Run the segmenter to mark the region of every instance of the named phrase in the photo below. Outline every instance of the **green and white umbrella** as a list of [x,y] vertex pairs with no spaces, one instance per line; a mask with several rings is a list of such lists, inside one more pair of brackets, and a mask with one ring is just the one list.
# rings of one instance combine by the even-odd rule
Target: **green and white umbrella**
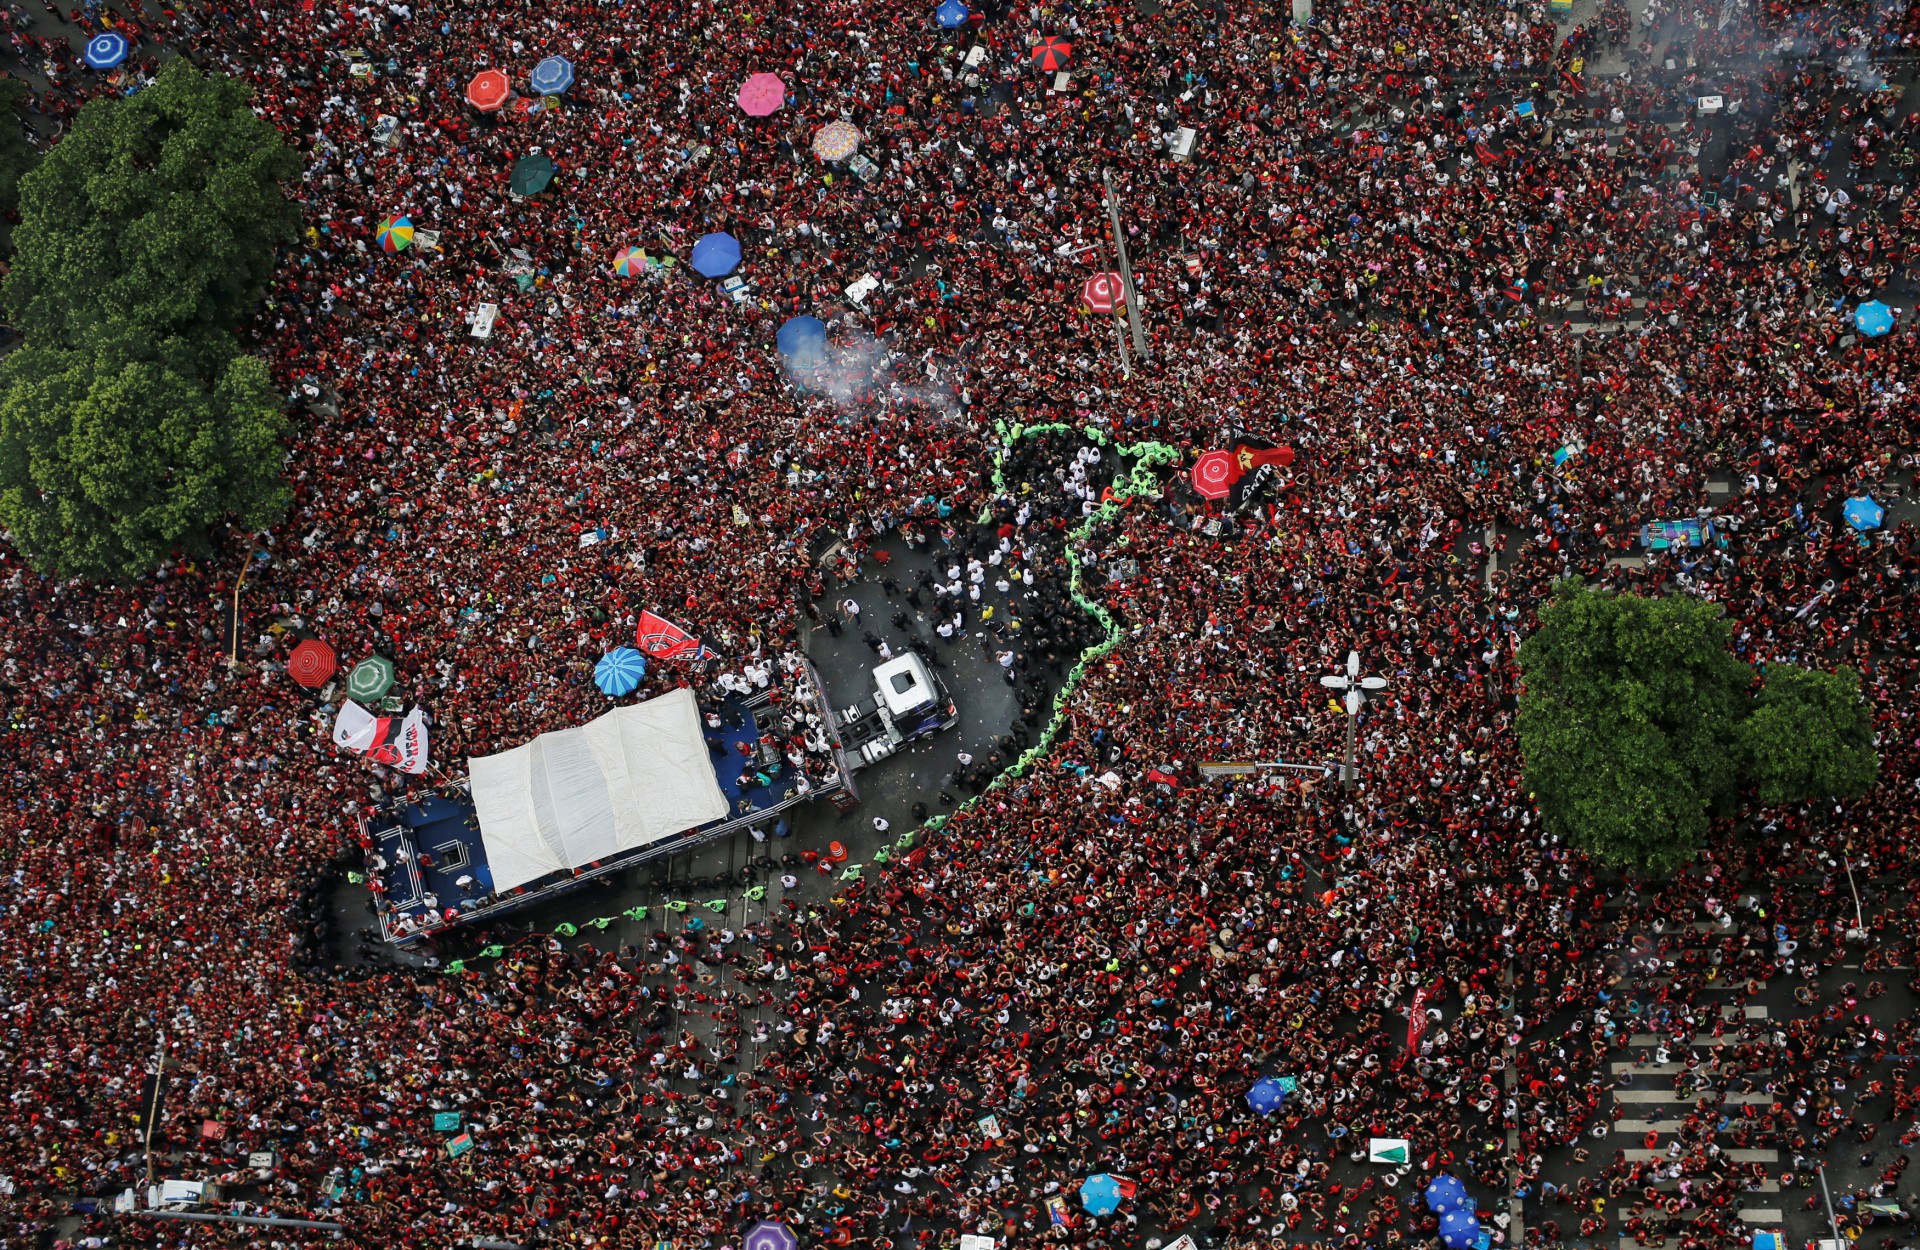
[[359,662],[350,673],[347,683],[347,695],[359,703],[370,703],[382,698],[395,681],[395,667],[392,661],[382,656],[374,655]]

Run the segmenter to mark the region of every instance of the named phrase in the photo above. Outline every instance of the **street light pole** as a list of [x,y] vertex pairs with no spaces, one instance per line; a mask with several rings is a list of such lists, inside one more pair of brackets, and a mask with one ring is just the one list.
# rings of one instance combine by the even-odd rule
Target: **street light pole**
[[1856,924],[1854,934],[1849,934],[1850,938],[1857,934],[1856,940],[1864,942],[1867,938],[1860,898],[1851,868],[1851,846],[1849,841],[1843,849],[1843,861],[1856,911]]
[[1345,692],[1344,701],[1348,719],[1342,781],[1346,789],[1352,789],[1357,779],[1355,760],[1358,714],[1365,700],[1365,692],[1383,689],[1388,685],[1385,679],[1377,676],[1360,677],[1360,661],[1357,650],[1350,650],[1346,660],[1345,673],[1325,676],[1319,679],[1323,686]]
[[1103,185],[1117,261],[1122,282],[1128,321],[1131,331],[1135,353],[1145,362],[1148,355],[1147,343],[1137,305],[1134,282],[1119,213],[1119,201],[1113,187],[1110,170],[1103,170]]
[[159,1035],[155,1069],[155,1084],[146,1125],[145,1144],[147,1183],[150,1188],[155,1182],[155,1161],[153,1151],[153,1136],[163,1089],[166,1064],[166,1042],[163,1029]]
[[1842,1237],[1834,1214],[1831,1197],[1825,1174],[1824,1164],[1820,1164],[1818,1170],[1823,1199],[1835,1250],[1846,1250],[1849,1243]]
[[238,657],[238,637],[240,630],[240,601],[247,575],[257,556],[261,555],[261,548],[255,543],[251,543],[236,580],[232,600],[232,625],[230,643],[229,672],[238,673],[242,667]]

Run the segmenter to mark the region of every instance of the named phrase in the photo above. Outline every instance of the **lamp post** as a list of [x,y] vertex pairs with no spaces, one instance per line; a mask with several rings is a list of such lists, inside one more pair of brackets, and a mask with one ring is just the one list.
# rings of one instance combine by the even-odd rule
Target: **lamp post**
[[1856,927],[1845,935],[1849,939],[1862,942],[1866,942],[1868,935],[1864,922],[1860,898],[1851,868],[1851,844],[1850,839],[1843,848],[1843,861],[1856,911]]
[[1322,686],[1343,691],[1348,721],[1342,780],[1345,787],[1352,790],[1357,777],[1355,758],[1358,713],[1365,700],[1364,692],[1384,689],[1388,683],[1384,678],[1373,676],[1360,677],[1360,661],[1357,650],[1350,650],[1347,657],[1345,673],[1324,676],[1319,679]]
[[1126,314],[1131,331],[1135,354],[1144,362],[1148,356],[1148,348],[1135,297],[1135,285],[1121,221],[1118,197],[1113,187],[1111,170],[1102,170],[1105,204],[1108,210],[1113,243],[1122,283]]
[[1842,1236],[1834,1214],[1830,1191],[1825,1174],[1824,1163],[1818,1166],[1818,1174],[1821,1186],[1824,1209],[1827,1216],[1835,1250],[1841,1250],[1849,1244]]
[[146,1178],[149,1188],[155,1183],[155,1160],[153,1152],[153,1136],[163,1092],[167,1062],[167,1050],[164,1030],[160,1031],[158,1041],[155,1068],[155,1085],[145,1127]]

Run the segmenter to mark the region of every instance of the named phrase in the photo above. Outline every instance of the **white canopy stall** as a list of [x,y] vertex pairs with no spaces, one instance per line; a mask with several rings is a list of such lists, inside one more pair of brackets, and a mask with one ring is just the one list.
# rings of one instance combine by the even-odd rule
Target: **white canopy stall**
[[692,691],[686,688],[612,711],[583,726],[548,733],[512,750],[468,760],[471,792],[494,889],[502,893],[557,872],[582,867],[622,852],[650,845],[728,815],[729,808],[713,770]]

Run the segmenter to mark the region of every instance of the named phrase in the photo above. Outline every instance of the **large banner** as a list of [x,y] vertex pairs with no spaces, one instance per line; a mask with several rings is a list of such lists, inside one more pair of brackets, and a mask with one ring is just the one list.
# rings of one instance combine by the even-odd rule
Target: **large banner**
[[358,704],[349,700],[344,702],[336,718],[332,736],[335,745],[414,775],[424,774],[429,762],[429,736],[422,709],[416,707],[402,720],[374,716]]

